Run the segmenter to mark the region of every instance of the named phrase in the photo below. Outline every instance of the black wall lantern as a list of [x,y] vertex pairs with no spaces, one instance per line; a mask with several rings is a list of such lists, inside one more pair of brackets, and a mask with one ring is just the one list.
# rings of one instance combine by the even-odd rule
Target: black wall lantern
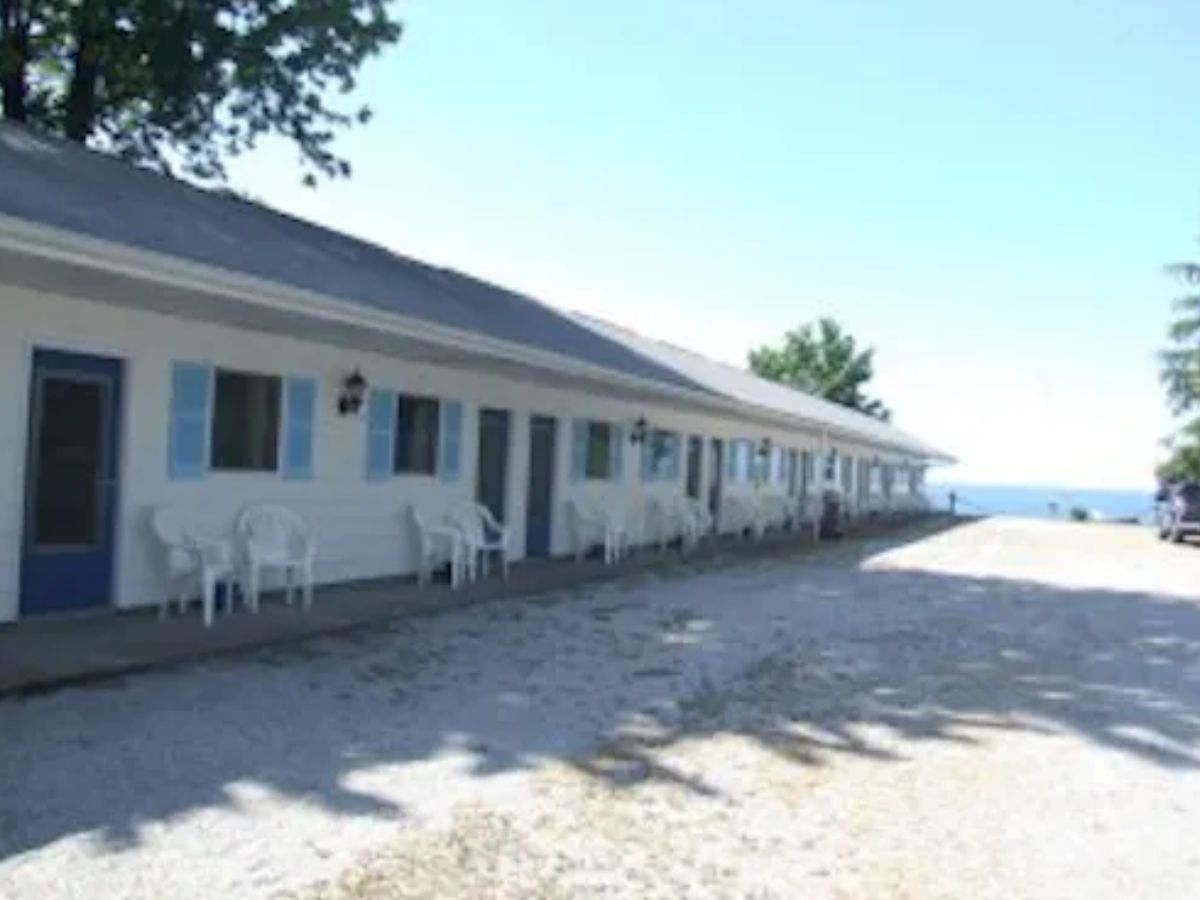
[[634,423],[630,435],[630,440],[633,445],[641,445],[645,440],[647,435],[648,423],[644,417],[639,417]]
[[773,445],[771,438],[765,436],[760,443],[759,452],[760,456],[765,459],[771,456]]
[[368,388],[368,382],[361,372],[357,369],[344,380],[338,402],[338,412],[344,416],[357,414],[363,406]]

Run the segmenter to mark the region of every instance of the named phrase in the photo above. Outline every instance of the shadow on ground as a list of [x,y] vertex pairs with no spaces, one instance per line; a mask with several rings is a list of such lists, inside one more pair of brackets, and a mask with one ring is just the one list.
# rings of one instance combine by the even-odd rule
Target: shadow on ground
[[[888,763],[914,741],[953,741],[968,745],[989,728],[1067,732],[1166,769],[1195,769],[1200,715],[1200,603],[1151,594],[1069,589],[1033,582],[857,567],[857,560],[906,538],[846,545],[831,553],[770,560],[688,578],[652,576],[556,597],[490,605],[234,660],[0,704],[0,855],[8,857],[83,833],[108,852],[138,845],[147,826],[165,826],[212,808],[252,809],[264,798],[288,798],[339,816],[404,817],[405,803],[386,787],[389,778],[421,778],[390,767],[431,765],[448,753],[470,760],[464,779],[520,769],[558,758],[618,789],[653,780],[667,780],[701,797],[715,793],[704,781],[673,771],[657,757],[664,746],[724,733],[743,734],[800,766],[822,766],[847,753]],[[897,738],[882,747],[863,734],[882,728]]]

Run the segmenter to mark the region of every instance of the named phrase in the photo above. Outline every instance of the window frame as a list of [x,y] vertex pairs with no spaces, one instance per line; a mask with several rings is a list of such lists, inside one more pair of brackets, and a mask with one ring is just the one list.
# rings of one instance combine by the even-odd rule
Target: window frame
[[678,474],[678,461],[680,442],[680,433],[667,428],[653,428],[645,438],[648,442],[649,466],[646,481],[651,482],[667,482],[675,480]]
[[[443,401],[437,396],[396,391],[394,395],[391,474],[396,477],[420,477],[439,478],[441,464],[440,457],[442,441],[442,421]],[[413,466],[414,449],[418,446],[412,428],[413,416],[406,417],[402,415],[402,404],[428,404],[432,409],[432,438],[429,442],[428,451],[430,456],[428,469]],[[407,440],[408,466],[401,467],[401,454],[402,438]]]
[[[286,417],[285,402],[285,378],[280,374],[214,365],[212,369],[211,399],[208,420],[208,447],[207,470],[215,474],[246,475],[278,474],[282,471],[284,437],[283,432]],[[230,465],[222,463],[218,458],[218,419],[221,395],[220,388],[222,377],[259,380],[272,384],[274,396],[274,425],[271,448],[274,463],[268,466],[244,465]],[[249,435],[250,429],[242,422],[238,433]]]
[[[613,479],[613,443],[616,436],[616,429],[611,421],[587,419],[586,426],[583,477],[584,482],[592,481],[607,482]],[[602,472],[593,471],[593,437],[603,435],[603,453],[598,453],[597,458],[601,463]]]

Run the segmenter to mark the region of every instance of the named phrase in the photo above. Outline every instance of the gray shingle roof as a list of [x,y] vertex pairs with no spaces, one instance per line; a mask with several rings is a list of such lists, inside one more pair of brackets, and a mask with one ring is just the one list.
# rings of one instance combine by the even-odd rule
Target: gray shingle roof
[[530,298],[454,271],[430,266],[385,249],[225,194],[205,191],[72,144],[0,122],[0,214],[279,283],[404,316],[560,354],[602,368],[831,425],[877,442],[937,458],[943,454],[895,428],[800,392],[763,381],[747,373],[601,323],[579,320]]
[[930,459],[946,459],[944,453],[887,423],[815,396],[761,378],[748,371],[715,361],[689,350],[644,336],[615,324],[581,314],[575,314],[579,321],[661,365],[671,368],[712,392],[754,407],[782,412],[856,436],[866,443],[900,448]]
[[60,140],[38,136],[22,128],[0,123],[0,213],[84,235],[260,278],[398,314],[558,353],[594,365],[678,387],[699,389],[686,378],[609,341],[535,300],[467,276],[409,259],[377,246],[225,194],[206,191]]

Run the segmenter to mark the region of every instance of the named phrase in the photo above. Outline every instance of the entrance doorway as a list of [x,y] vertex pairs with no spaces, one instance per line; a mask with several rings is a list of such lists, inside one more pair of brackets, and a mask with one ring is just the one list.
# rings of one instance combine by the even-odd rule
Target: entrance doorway
[[557,420],[551,417],[533,416],[531,420],[528,492],[526,514],[526,555],[533,557],[550,556],[556,449]]
[[697,500],[701,499],[702,484],[701,480],[702,474],[703,440],[698,436],[689,436],[688,441],[688,447],[686,477],[686,491],[689,498]]
[[510,413],[505,410],[484,408],[480,410],[477,480],[477,500],[489,510],[499,523],[506,522],[506,508]]
[[29,407],[20,588],[20,610],[23,615],[84,609],[111,604],[114,575],[115,519],[117,501],[118,439],[124,363],[117,359],[39,349],[34,352]]
[[711,441],[711,464],[709,474],[709,485],[708,504],[709,510],[715,529],[719,529],[724,470],[724,442],[714,437]]

